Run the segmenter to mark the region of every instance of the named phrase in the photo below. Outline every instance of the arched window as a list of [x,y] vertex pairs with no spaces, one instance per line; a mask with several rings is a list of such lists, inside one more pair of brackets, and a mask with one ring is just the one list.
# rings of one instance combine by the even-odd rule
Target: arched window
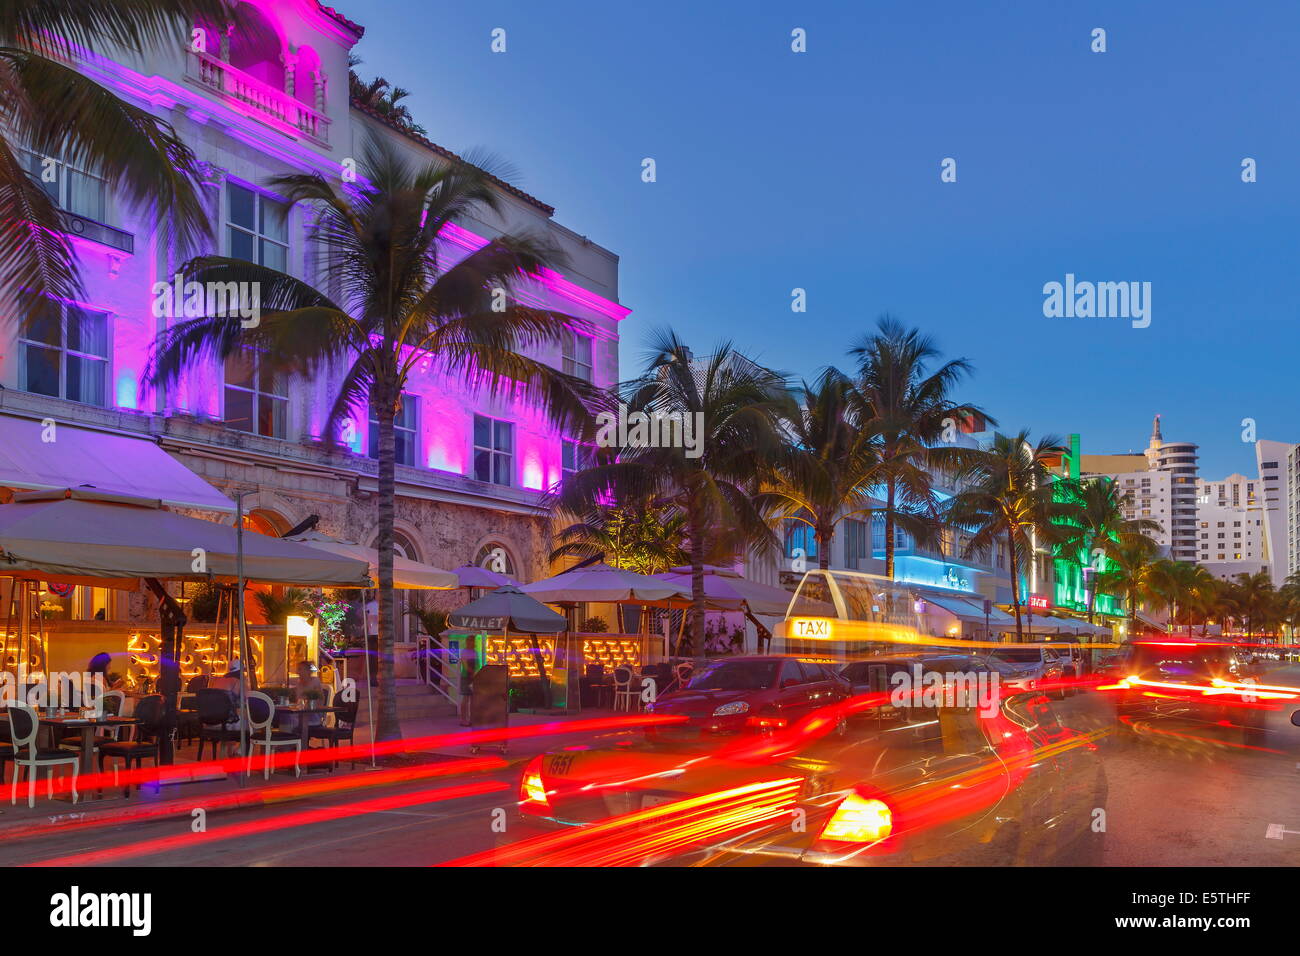
[[236,33],[230,37],[229,54],[230,64],[279,91],[284,88],[285,67],[281,59],[282,45],[275,27],[261,12],[248,3],[240,3],[239,8],[250,28]]
[[298,101],[315,109],[316,103],[316,75],[320,70],[320,56],[310,46],[301,46],[297,52],[293,75],[294,80],[293,95]]
[[478,566],[512,577],[516,577],[514,560],[505,546],[497,542],[489,542],[480,549],[473,563]]
[[271,537],[278,537],[290,528],[289,523],[276,513],[266,509],[256,509],[243,516],[244,529]]

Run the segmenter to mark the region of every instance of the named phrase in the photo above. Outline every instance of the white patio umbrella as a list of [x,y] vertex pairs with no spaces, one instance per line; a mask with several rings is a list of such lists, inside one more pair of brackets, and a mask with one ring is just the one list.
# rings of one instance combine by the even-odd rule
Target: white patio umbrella
[[[399,589],[421,589],[448,590],[461,586],[456,574],[394,554],[393,564],[394,586]],[[284,539],[302,544],[312,548],[357,560],[365,561],[368,565],[370,576],[377,585],[378,577],[378,551],[352,542],[343,541],[314,531]]]
[[[234,582],[239,575],[237,528],[162,510],[161,502],[83,487],[16,494],[12,503],[0,505],[0,574],[38,580],[89,583],[134,590],[140,579]],[[362,587],[368,585],[365,562],[255,533],[244,537],[242,577],[253,581],[285,585]]]
[[596,563],[567,571],[549,578],[520,587],[520,591],[542,602],[556,604],[592,602],[597,603],[679,604],[690,601],[690,590],[672,582],[600,563]]
[[450,572],[455,575],[461,588],[471,588],[493,589],[505,586],[520,587],[520,582],[504,574],[482,567],[474,565],[463,565]]

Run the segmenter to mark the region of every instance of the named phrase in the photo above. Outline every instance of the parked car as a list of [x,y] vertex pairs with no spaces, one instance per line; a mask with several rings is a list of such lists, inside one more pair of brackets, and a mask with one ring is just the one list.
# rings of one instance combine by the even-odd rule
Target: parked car
[[647,709],[658,715],[685,716],[685,722],[649,727],[646,735],[662,739],[690,739],[705,736],[753,732],[768,732],[788,726],[818,708],[845,700],[851,693],[850,685],[823,663],[773,655],[729,657],[706,661],[695,668],[685,688],[663,695]]
[[[519,795],[523,821],[511,830],[511,842],[536,834],[539,861],[556,863],[548,827],[594,827],[590,842],[570,840],[591,864],[615,855],[621,862],[723,865],[801,864],[863,866],[925,864],[949,865],[1080,864],[1099,861],[1104,837],[1092,828],[1093,810],[1106,804],[1106,776],[1089,737],[1061,724],[1046,696],[1032,692],[1001,696],[992,715],[968,706],[909,707],[885,726],[855,723],[841,736],[800,737],[795,727],[776,732],[767,740],[773,752],[697,740],[693,747],[659,745],[650,737],[639,745],[539,755],[524,768]],[[789,809],[750,818],[742,796],[752,788],[793,782],[798,788],[789,795]],[[958,660],[953,655],[941,659],[915,658],[927,674]]]
[[[1044,685],[1062,680],[1065,673],[1065,664],[1057,650],[1049,646],[1025,644],[1009,644],[1000,646],[990,651],[987,658],[989,665],[997,669],[1004,679],[1026,690],[1036,690]],[[1058,689],[1052,692],[1058,697],[1065,697],[1064,689]]]

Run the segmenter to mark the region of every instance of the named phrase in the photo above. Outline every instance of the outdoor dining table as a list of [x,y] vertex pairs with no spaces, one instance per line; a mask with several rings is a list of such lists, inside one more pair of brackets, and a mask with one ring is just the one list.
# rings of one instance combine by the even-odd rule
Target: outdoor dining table
[[100,717],[67,716],[40,716],[39,720],[41,724],[68,729],[81,729],[80,763],[79,772],[83,774],[93,774],[96,769],[94,764],[95,730],[100,727],[119,727],[136,725],[142,723],[138,718],[107,715]]
[[[344,713],[347,708],[339,707],[329,707],[319,706],[312,708],[307,708],[295,706],[278,706],[276,710],[277,718],[287,714],[302,715],[319,714],[323,715]],[[310,721],[297,718],[297,722],[303,748],[307,748],[309,739]]]

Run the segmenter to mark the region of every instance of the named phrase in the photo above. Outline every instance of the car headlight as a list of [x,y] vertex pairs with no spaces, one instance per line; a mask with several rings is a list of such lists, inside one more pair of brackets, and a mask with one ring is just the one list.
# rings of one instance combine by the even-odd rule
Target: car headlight
[[749,704],[745,701],[734,701],[719,706],[713,713],[714,718],[715,717],[747,713],[749,710]]

